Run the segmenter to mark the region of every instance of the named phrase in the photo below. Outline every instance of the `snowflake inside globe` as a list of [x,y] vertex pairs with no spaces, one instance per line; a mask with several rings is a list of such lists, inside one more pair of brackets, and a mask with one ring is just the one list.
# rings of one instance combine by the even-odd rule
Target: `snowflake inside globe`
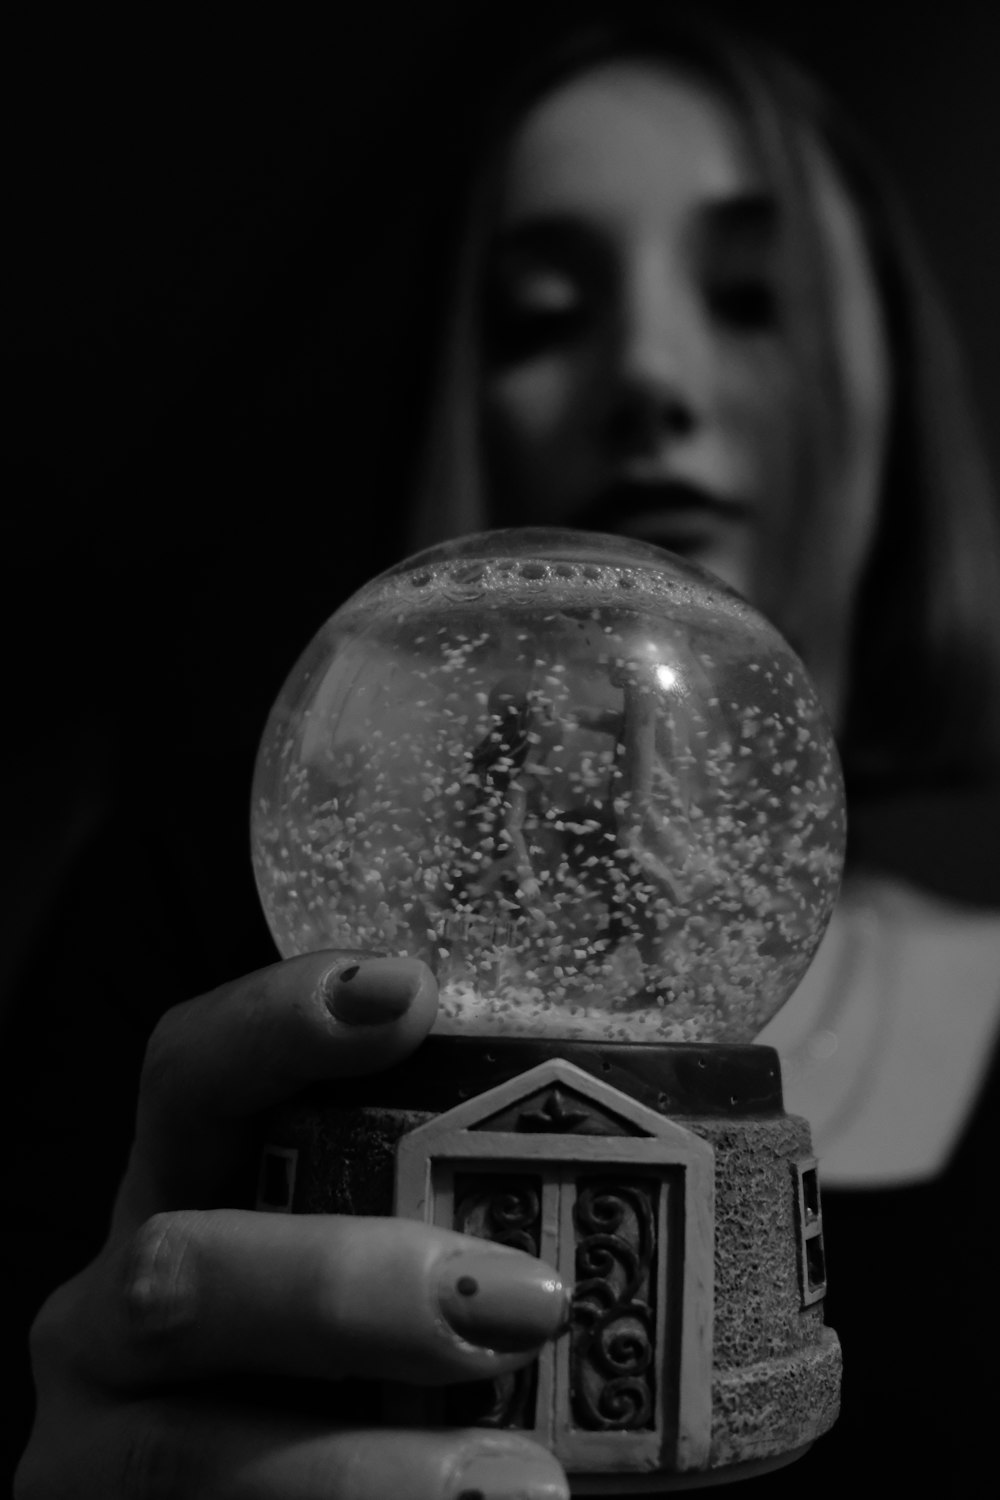
[[609,1041],[749,1041],[793,992],[822,938],[839,887],[845,838],[843,787],[831,732],[804,667],[776,630],[741,598],[706,573],[655,547],[590,533],[522,529],[481,534],[422,553],[367,584],[326,623],[293,671],[271,715],[259,753],[253,800],[253,860],[264,909],[282,955],[335,947],[421,956],[433,967],[441,990],[438,1033],[534,1035]]

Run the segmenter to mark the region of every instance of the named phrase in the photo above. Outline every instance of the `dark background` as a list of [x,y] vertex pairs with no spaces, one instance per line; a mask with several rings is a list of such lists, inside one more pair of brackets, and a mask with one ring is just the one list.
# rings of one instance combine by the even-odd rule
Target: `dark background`
[[[254,896],[246,844],[253,751],[271,703],[296,653],[380,552],[393,554],[396,497],[369,481],[380,465],[343,419],[338,315],[359,319],[379,288],[356,277],[371,245],[393,234],[394,189],[354,194],[400,85],[411,86],[463,4],[350,4],[334,26],[274,9],[180,24],[138,13],[106,20],[90,8],[18,24],[7,43],[15,119],[6,188],[10,344],[14,371],[0,540],[5,859],[0,863],[0,1051],[5,1139],[17,1141],[4,1201],[11,1220],[18,1324],[51,1286],[94,1253],[124,1148],[142,1045],[159,1010],[274,957]],[[1000,24],[995,3],[758,3],[716,7],[796,54],[847,102],[897,180],[934,264],[968,352],[975,402],[1000,473]],[[916,825],[905,802],[882,813],[869,838],[944,893],[1000,902],[996,851],[975,810],[946,796],[923,807]],[[408,422],[406,381],[390,338],[362,402],[378,415],[365,440],[393,447]],[[76,1091],[77,1150],[38,1210],[33,1153],[53,1155],[49,1100]],[[502,28],[503,6],[482,4],[483,15]],[[25,1416],[15,1414],[11,1434],[20,1447]],[[5,1343],[23,1350],[21,1327]],[[416,274],[400,254],[398,275]]]
[[[18,374],[13,451],[18,480],[5,522],[27,568],[81,543],[153,563],[275,496],[254,482],[255,446],[307,406],[311,392],[303,369],[268,367],[262,323],[307,274],[290,250],[355,171],[399,81],[413,79],[456,13],[480,9],[490,25],[503,26],[504,5],[439,0],[431,4],[345,4],[336,25],[280,17],[174,28],[146,19],[104,21],[90,9],[56,27],[27,29],[11,53],[17,98],[10,228],[16,263],[12,287]],[[995,466],[1000,468],[1000,168],[1000,19],[991,0],[899,6],[884,0],[799,3],[725,0],[714,8],[785,46],[828,82],[852,109],[901,186],[961,330]],[[139,456],[156,468],[182,448],[191,464],[155,516],[142,486],[113,504],[108,486]],[[365,234],[344,202],[329,253],[331,283],[346,242]],[[321,481],[334,509],[343,503],[334,456]],[[386,423],[393,422],[391,357],[386,360]],[[337,351],[312,347],[304,358],[322,366]],[[290,495],[299,476],[289,469],[280,488]],[[336,434],[335,413],[325,413],[324,434]],[[302,303],[284,312],[310,323]]]

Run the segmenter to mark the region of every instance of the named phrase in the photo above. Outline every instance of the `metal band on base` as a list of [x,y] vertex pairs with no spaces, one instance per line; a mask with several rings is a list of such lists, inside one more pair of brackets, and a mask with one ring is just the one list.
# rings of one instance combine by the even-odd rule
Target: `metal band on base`
[[720,1117],[773,1115],[782,1113],[783,1101],[779,1060],[775,1049],[756,1045],[708,1044],[595,1043],[556,1039],[500,1037],[474,1038],[432,1035],[408,1059],[378,1075],[338,1082],[334,1088],[321,1087],[343,1107],[357,1105],[440,1111],[449,1109],[552,1058],[562,1058],[661,1113]]

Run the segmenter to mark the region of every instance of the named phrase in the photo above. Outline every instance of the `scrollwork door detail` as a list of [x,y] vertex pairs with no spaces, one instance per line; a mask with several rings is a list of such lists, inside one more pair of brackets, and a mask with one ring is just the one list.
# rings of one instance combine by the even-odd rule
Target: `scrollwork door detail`
[[[455,1174],[453,1185],[453,1227],[461,1232],[515,1248],[536,1256],[542,1254],[540,1241],[543,1183],[541,1176],[483,1172]],[[446,1405],[446,1419],[449,1424],[534,1430],[537,1423],[538,1362],[492,1381],[477,1381],[449,1388]]]
[[[452,1226],[459,1231],[541,1256],[543,1218],[560,1229],[547,1251],[568,1283],[576,1285],[568,1352],[569,1368],[567,1426],[583,1432],[648,1432],[657,1428],[656,1362],[660,1199],[664,1186],[656,1176],[615,1177],[587,1174],[563,1166],[538,1174],[489,1171],[456,1172],[452,1180]],[[534,1430],[538,1423],[539,1362],[496,1381],[465,1384],[448,1390],[446,1420],[459,1424]]]
[[576,1180],[572,1217],[575,1263],[574,1311],[570,1337],[570,1396],[573,1426],[588,1431],[644,1431],[655,1427],[656,1372],[657,1227],[660,1185],[654,1180],[638,1178],[630,1181],[587,1177]]

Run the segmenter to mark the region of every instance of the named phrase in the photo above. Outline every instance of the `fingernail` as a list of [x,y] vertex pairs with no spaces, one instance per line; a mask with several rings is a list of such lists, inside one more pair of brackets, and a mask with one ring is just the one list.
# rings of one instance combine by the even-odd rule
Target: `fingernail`
[[325,978],[324,987],[327,1006],[334,1018],[347,1025],[379,1025],[395,1020],[405,1013],[415,998],[421,984],[422,968],[418,961],[395,958],[368,958],[348,964]]
[[570,1500],[570,1492],[567,1480],[554,1461],[545,1455],[533,1456],[516,1453],[494,1453],[474,1455],[458,1472],[454,1486],[449,1491],[448,1500]]
[[542,1344],[568,1326],[570,1305],[569,1294],[559,1276],[545,1263],[520,1254],[471,1250],[458,1252],[446,1260],[438,1285],[439,1306],[445,1319],[457,1334],[471,1344],[500,1352],[524,1352]]

